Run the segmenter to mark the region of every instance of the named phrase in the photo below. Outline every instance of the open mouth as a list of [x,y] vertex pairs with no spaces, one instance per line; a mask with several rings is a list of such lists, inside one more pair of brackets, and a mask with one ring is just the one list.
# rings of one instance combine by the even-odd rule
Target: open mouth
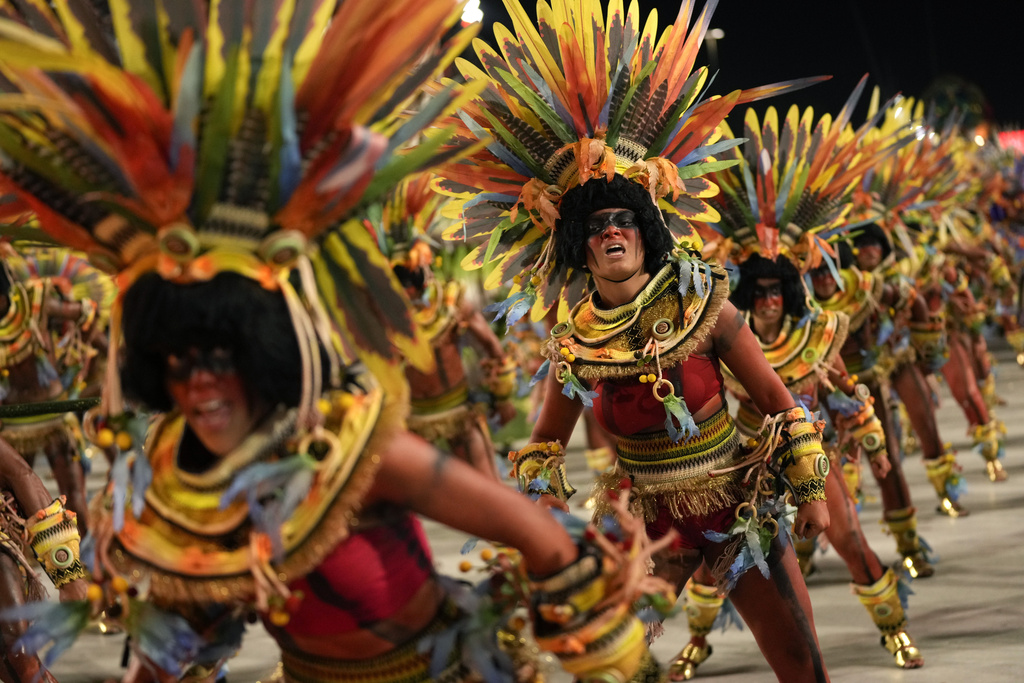
[[611,256],[625,254],[625,248],[620,244],[613,244],[606,248],[605,253],[606,255]]

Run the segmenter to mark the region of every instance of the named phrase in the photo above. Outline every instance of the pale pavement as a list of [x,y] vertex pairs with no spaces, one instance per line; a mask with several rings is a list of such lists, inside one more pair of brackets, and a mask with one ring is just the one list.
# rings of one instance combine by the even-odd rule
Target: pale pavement
[[[834,551],[818,556],[818,572],[808,580],[819,638],[833,682],[1007,683],[1024,681],[1024,455],[1024,370],[1017,366],[1008,348],[997,343],[998,391],[1008,404],[996,412],[1008,427],[1005,464],[1011,479],[999,485],[988,482],[981,457],[971,451],[964,416],[943,386],[939,420],[943,438],[956,446],[970,488],[966,502],[973,515],[955,521],[934,513],[934,495],[918,456],[910,456],[904,467],[919,511],[919,531],[942,558],[934,577],[914,582],[910,606],[910,628],[927,661],[923,669],[903,672],[894,666],[890,655],[879,646],[878,633],[850,589],[847,570]],[[714,655],[700,668],[698,679],[722,683],[749,683],[775,680],[748,631],[713,634]],[[86,683],[119,676],[123,638],[87,633],[52,669],[62,683]],[[250,629],[240,655],[231,662],[230,683],[253,683],[271,671],[277,660],[277,647],[259,625]],[[427,521],[426,526],[440,571],[455,575],[466,535]],[[867,502],[861,518],[871,545],[886,563],[897,560],[894,543],[877,522],[881,516],[878,500]],[[681,614],[666,624],[666,633],[654,646],[655,655],[663,662],[671,658],[687,639],[685,619]],[[586,479],[580,433],[569,449],[570,478],[577,483]],[[98,472],[89,477],[92,489],[101,485],[104,476]],[[548,679],[558,683],[571,680],[567,675],[557,674]],[[866,485],[869,494],[876,492],[872,481]]]

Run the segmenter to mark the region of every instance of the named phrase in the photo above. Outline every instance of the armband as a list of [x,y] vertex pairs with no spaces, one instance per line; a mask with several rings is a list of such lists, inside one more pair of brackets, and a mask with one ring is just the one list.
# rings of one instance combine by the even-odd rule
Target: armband
[[80,537],[76,522],[76,513],[64,509],[65,496],[60,496],[49,505],[32,516],[26,525],[29,544],[40,564],[58,590],[74,580],[85,577],[86,571],[80,559]]
[[543,443],[532,443],[517,451],[510,452],[508,457],[511,462],[511,476],[517,479],[521,492],[547,494],[553,495],[566,502],[577,490],[568,483],[564,462],[564,450],[559,442],[545,442]]
[[783,441],[776,453],[777,460],[785,469],[785,475],[796,495],[798,505],[810,501],[825,500],[825,480],[830,468],[830,462],[821,445],[821,426],[806,420],[803,409],[795,408],[785,414],[785,426],[782,431]]
[[872,400],[867,389],[863,384],[858,384],[855,390],[855,394],[858,399],[859,407],[856,411],[849,414],[840,414],[836,419],[836,427],[843,432],[846,437],[854,441],[861,449],[864,454],[872,461],[887,455],[884,429],[874,409]]
[[482,364],[486,374],[485,382],[488,389],[497,401],[502,401],[511,398],[515,392],[517,384],[517,374],[518,366],[512,356],[507,356],[500,359],[485,359]]

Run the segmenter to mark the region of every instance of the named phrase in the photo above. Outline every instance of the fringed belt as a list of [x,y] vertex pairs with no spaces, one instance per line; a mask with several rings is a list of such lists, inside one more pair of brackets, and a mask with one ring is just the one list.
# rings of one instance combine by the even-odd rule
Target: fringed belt
[[64,435],[70,444],[75,441],[75,430],[77,426],[77,418],[72,414],[51,414],[45,415],[4,419],[0,434],[15,450],[26,456],[31,456],[43,449],[54,435]]
[[601,478],[597,486],[609,489],[616,488],[624,475],[632,480],[633,496],[630,510],[650,522],[657,518],[658,509],[666,505],[676,518],[708,514],[736,504],[745,498],[740,481],[746,472],[742,469],[711,477],[708,472],[732,466],[739,458],[740,443],[735,424],[724,406],[716,414],[698,424],[700,435],[685,442],[673,442],[666,432],[620,437],[617,446],[618,460],[615,470]]
[[424,653],[419,652],[420,641],[426,637],[434,636],[453,627],[460,616],[459,608],[448,598],[442,605],[436,617],[421,633],[421,637],[413,638],[407,643],[384,655],[366,660],[341,660],[281,650],[282,660],[283,682],[288,683],[418,683],[435,680],[440,683],[458,683],[471,680],[469,671],[461,662],[461,653],[458,646],[453,647],[443,670],[436,676],[430,676],[431,650]]

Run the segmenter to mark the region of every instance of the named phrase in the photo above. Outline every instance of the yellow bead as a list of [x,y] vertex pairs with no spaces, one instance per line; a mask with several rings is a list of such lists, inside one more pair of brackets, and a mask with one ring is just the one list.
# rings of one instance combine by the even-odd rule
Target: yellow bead
[[656,382],[658,378],[655,374],[652,373],[648,375],[648,382],[652,383]]
[[852,382],[856,383],[857,382],[859,381],[858,375],[854,374],[853,373],[850,378]]
[[534,275],[531,279],[530,281],[533,286],[537,286],[541,284],[542,280],[540,276]]
[[491,548],[486,548],[480,552],[480,556],[482,560],[486,562],[491,561],[494,557],[494,552]]
[[347,410],[355,404],[355,397],[346,392],[339,393],[334,400],[336,406],[342,410]]
[[552,453],[556,453],[560,452],[560,447],[558,443],[550,443],[550,444],[549,448]]
[[513,278],[513,279],[514,284],[518,284],[517,285],[521,283],[522,279],[521,275],[516,274]]
[[116,444],[120,450],[127,450],[131,448],[133,443],[133,439],[129,433],[121,430],[116,437]]
[[87,593],[87,599],[92,602],[97,602],[103,599],[103,589],[99,584],[93,583],[88,586]]
[[648,381],[648,377],[646,374],[642,374],[639,378],[640,383],[647,383]]
[[109,448],[114,444],[115,438],[114,432],[108,428],[103,428],[98,431],[96,435],[96,445],[102,448]]
[[468,560],[463,560],[459,565],[459,570],[462,572],[469,572],[472,568],[472,563]]
[[566,347],[562,347],[559,352],[562,356],[566,356],[569,355],[570,351]]
[[125,593],[128,591],[129,585],[127,581],[123,577],[119,576],[114,576],[111,581],[111,586],[114,591],[118,593]]
[[288,624],[290,620],[290,616],[286,611],[274,609],[270,612],[269,617],[272,624],[279,627],[282,627]]
[[329,415],[331,411],[331,402],[326,399],[321,398],[318,402],[318,406],[319,412],[323,415]]
[[566,356],[566,360],[571,363],[575,361],[576,359],[575,355],[571,353],[570,353]]

